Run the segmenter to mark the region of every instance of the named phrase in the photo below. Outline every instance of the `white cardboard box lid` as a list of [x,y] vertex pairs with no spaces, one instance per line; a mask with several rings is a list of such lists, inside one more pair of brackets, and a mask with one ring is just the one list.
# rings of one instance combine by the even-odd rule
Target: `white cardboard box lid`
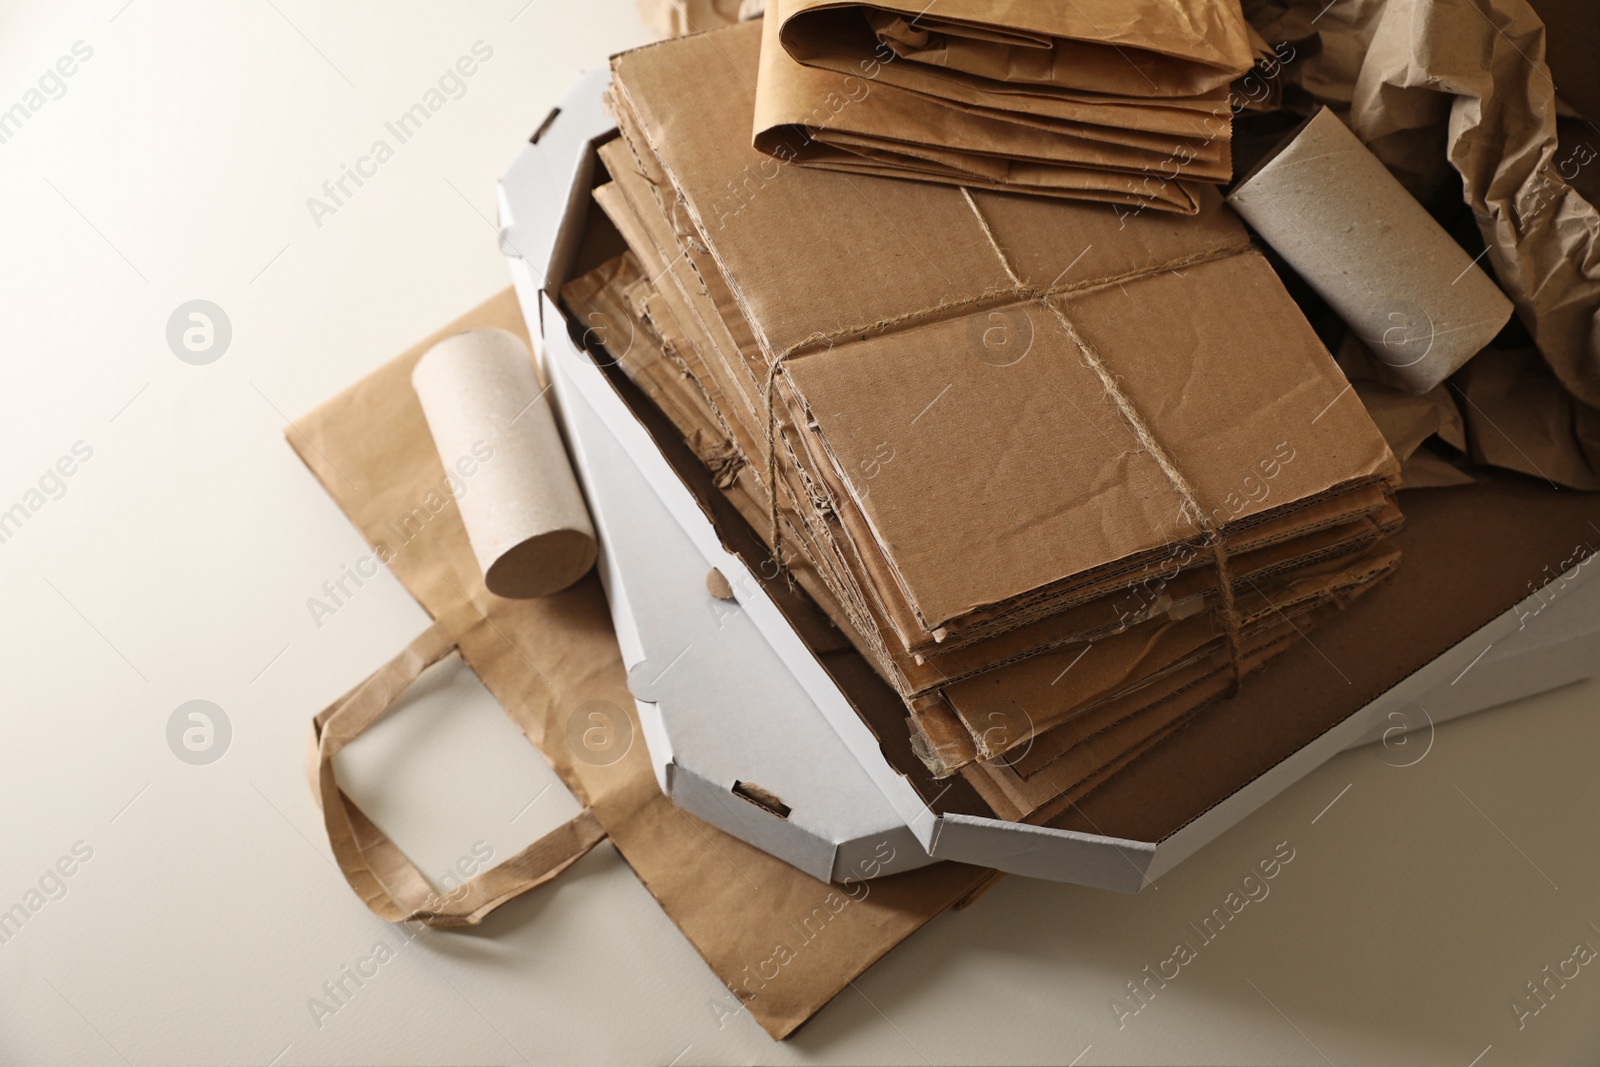
[[[559,360],[548,366],[560,396],[570,448],[601,537],[601,571],[619,633],[629,633],[623,656],[662,791],[687,811],[823,880],[872,877],[933,862],[782,663],[737,601],[718,600],[707,591],[707,564],[600,418],[568,379],[572,369]],[[776,796],[789,811],[781,815],[734,792],[741,782]]]

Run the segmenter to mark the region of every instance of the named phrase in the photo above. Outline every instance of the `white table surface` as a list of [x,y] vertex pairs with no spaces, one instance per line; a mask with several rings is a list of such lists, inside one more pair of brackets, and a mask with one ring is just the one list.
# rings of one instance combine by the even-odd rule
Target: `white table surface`
[[[628,0],[486,0],[454,4],[75,0],[0,5],[0,110],[19,103],[79,40],[92,51],[0,147],[0,359],[0,506],[40,504],[1,546],[0,913],[20,903],[28,918],[0,943],[0,1064],[431,1063],[1479,1063],[1592,1061],[1600,1042],[1600,966],[1586,966],[1519,1029],[1511,1001],[1583,942],[1600,949],[1600,853],[1594,848],[1600,685],[1583,684],[1439,727],[1426,759],[1403,769],[1379,747],[1339,756],[1136,898],[1009,878],[966,912],[944,915],[880,963],[790,1041],[774,1044],[746,1018],[608,845],[471,933],[423,933],[336,1004],[322,988],[397,934],[361,906],[332,866],[301,768],[308,718],[423,628],[424,614],[386,573],[318,619],[307,605],[365,546],[282,440],[283,425],[509,282],[492,230],[495,178],[575,73],[648,38]],[[571,813],[574,805],[471,677],[449,676],[352,749],[346,769],[359,800],[432,873],[477,849],[503,857]],[[1295,855],[1270,888],[1120,1029],[1113,1003],[1146,964],[1156,965],[1282,841]],[[421,130],[320,221],[306,205],[479,40],[494,53]],[[233,327],[229,348],[207,366],[178,360],[165,337],[172,311],[194,298],[221,306]],[[214,763],[187,763],[167,741],[173,711],[197,698],[223,709],[232,737]],[[58,482],[45,474],[75,447],[91,456]]]

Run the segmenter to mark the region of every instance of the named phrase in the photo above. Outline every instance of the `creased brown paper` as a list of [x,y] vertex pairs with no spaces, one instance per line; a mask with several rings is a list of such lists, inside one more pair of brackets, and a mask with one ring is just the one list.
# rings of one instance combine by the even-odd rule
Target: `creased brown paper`
[[1543,353],[1566,387],[1590,406],[1600,405],[1600,212],[1572,190],[1563,177],[1583,165],[1581,155],[1558,159],[1553,84],[1543,63],[1544,29],[1523,0],[1389,0],[1357,81],[1352,110],[1352,127],[1381,155],[1385,141],[1421,125],[1417,98],[1450,93],[1447,155],[1464,182],[1464,197],[1474,211],[1498,278],[1517,304]]
[[1489,348],[1454,381],[1463,400],[1462,409],[1471,441],[1469,453],[1474,461],[1519,471],[1550,483],[1591,491],[1600,490],[1600,475],[1583,457],[1600,455],[1600,413],[1569,396],[1531,348],[1512,351]]
[[[1246,0],[1245,14],[1269,42],[1311,32],[1321,41],[1288,76],[1319,101],[1347,111],[1349,126],[1409,189],[1426,199],[1435,193],[1453,167],[1489,251],[1487,260],[1557,380],[1587,411],[1580,419],[1592,423],[1600,400],[1600,211],[1572,187],[1599,165],[1600,135],[1589,130],[1565,145],[1557,138],[1556,86],[1544,61],[1547,31],[1525,0],[1334,0]],[[1591,436],[1557,432],[1548,427],[1537,437],[1479,449],[1480,454],[1526,452],[1519,469],[1572,470],[1568,485],[1593,484],[1600,469],[1600,450]]]

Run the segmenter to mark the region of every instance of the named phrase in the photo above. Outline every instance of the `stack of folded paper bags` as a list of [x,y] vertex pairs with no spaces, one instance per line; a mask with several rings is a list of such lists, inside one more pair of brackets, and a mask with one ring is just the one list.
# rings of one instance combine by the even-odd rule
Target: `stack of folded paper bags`
[[[639,48],[614,60],[612,104],[621,135],[603,146],[595,198],[628,248],[561,292],[575,322],[598,326],[584,340],[640,387],[707,469],[717,490],[776,557],[761,575],[779,593],[795,583],[876,672],[831,668],[898,768],[938,803],[1043,823],[1228,693],[1245,676],[1393,570],[1399,559],[1385,535],[1398,527],[1396,460],[1322,344],[1214,189],[1196,187],[1197,215],[1119,212],[1108,206],[801,166],[751,147],[769,71],[759,23]],[[846,90],[847,74],[815,71],[818,93]],[[891,41],[906,41],[904,27],[874,18]],[[967,42],[974,58],[993,55],[978,34]],[[812,643],[837,664],[824,635]]]
[[1238,0],[1071,0],[1067,3],[972,0],[841,2],[837,0],[768,0],[754,106],[756,145],[770,153],[852,173],[896,176],[1095,200],[1188,213],[1199,210],[1201,183],[1227,182],[1231,172],[1231,86],[1269,51],[1244,21]]

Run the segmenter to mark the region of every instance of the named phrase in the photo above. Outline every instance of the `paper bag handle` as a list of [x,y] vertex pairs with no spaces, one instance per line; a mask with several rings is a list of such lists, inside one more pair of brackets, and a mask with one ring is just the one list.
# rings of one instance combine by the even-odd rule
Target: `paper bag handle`
[[308,768],[313,795],[320,805],[332,852],[349,885],[373,913],[390,922],[417,921],[436,928],[475,925],[503,903],[556,877],[608,836],[589,807],[500,864],[469,879],[447,895],[436,891],[412,862],[348,797],[335,779],[333,759],[340,750],[392,710],[396,702],[424,670],[456,650],[457,642],[442,622],[435,622],[392,660],[312,719]]

